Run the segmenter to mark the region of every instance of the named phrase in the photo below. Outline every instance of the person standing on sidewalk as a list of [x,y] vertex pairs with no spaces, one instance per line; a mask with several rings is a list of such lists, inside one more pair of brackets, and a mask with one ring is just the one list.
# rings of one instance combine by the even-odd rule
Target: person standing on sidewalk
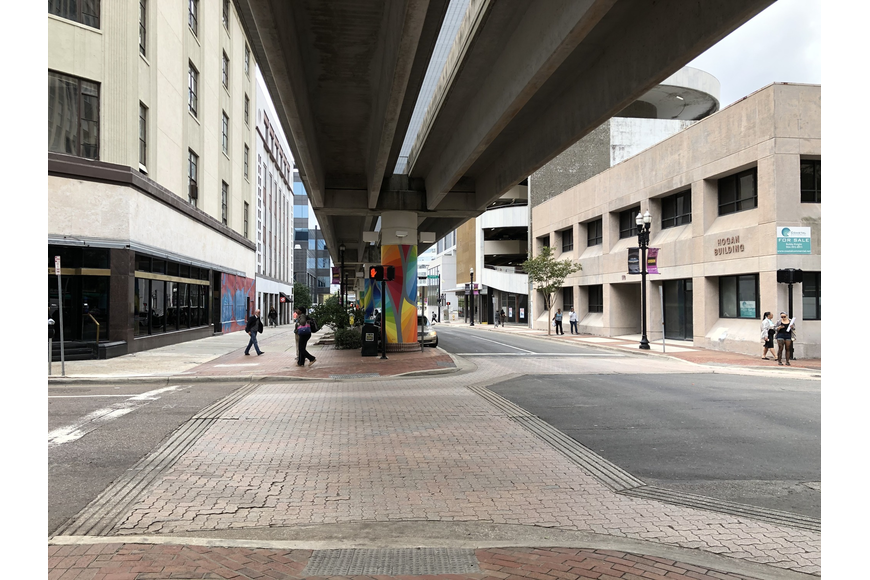
[[253,315],[248,320],[245,330],[247,334],[249,334],[250,338],[249,342],[244,352],[245,355],[249,355],[252,345],[255,349],[258,356],[264,354],[259,348],[257,340],[257,334],[263,332],[263,326],[260,317],[260,309],[256,309]]
[[500,313],[500,319],[502,328],[503,327],[505,327],[506,319],[506,315],[504,309],[502,309]]
[[563,317],[561,309],[557,309],[557,312],[554,317],[556,333],[559,334],[564,335],[562,324],[562,319]]
[[297,312],[295,331],[298,340],[297,353],[297,366],[304,366],[306,360],[310,361],[309,366],[313,365],[316,360],[307,350],[307,344],[310,339],[312,334],[307,315],[305,313],[304,309],[298,307]]
[[569,315],[569,320],[570,324],[571,334],[579,334],[578,327],[578,322],[577,315],[574,308],[575,307],[571,307]]
[[762,360],[771,360],[767,357],[768,352],[774,354],[774,337],[775,333],[773,320],[773,316],[771,312],[765,312],[763,318],[761,326],[761,339],[763,346]]
[[778,348],[777,351],[777,359],[779,366],[783,365],[782,358],[783,352],[785,352],[786,360],[785,365],[790,366],[791,334],[791,321],[785,312],[781,312],[779,322],[776,326],[776,336]]
[[276,327],[278,326],[277,321],[278,315],[276,310],[274,306],[273,305],[270,309],[268,316],[270,326]]

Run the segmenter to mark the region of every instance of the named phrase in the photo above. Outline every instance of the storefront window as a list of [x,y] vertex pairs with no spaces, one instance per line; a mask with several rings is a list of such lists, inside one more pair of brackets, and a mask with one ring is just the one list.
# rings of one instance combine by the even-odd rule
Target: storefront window
[[161,333],[165,331],[166,317],[166,306],[167,306],[165,293],[166,287],[166,282],[159,280],[151,280],[151,289],[149,310],[151,314],[151,330],[152,334]]
[[758,318],[758,278],[756,274],[747,275],[719,277],[719,286],[720,318],[748,318],[753,319]]

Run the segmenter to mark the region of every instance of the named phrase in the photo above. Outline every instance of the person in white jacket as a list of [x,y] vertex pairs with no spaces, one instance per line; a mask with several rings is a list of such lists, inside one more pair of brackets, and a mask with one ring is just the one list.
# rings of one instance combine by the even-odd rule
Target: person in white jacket
[[578,327],[578,320],[576,312],[573,306],[570,309],[569,318],[571,334],[579,334]]
[[774,347],[774,335],[775,333],[773,320],[773,316],[771,312],[765,312],[762,320],[761,329],[761,339],[763,347],[762,360],[769,360],[771,359],[767,356],[769,352],[775,356]]

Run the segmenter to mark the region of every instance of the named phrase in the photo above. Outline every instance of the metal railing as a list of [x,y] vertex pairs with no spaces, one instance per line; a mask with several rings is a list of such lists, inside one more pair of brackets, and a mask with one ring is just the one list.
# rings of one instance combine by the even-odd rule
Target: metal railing
[[87,314],[96,325],[96,333],[95,350],[95,354],[98,358],[99,352],[99,345],[100,327],[100,323],[94,318],[92,314],[89,313]]

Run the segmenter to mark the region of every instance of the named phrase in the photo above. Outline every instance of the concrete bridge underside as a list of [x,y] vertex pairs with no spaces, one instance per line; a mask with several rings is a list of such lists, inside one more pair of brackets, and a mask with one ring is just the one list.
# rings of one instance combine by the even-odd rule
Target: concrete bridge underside
[[[709,0],[704,2],[629,0],[472,0],[410,155],[408,175],[392,175],[449,0],[234,0],[269,90],[333,260],[339,264],[339,244],[346,245],[345,264],[349,273],[364,263],[378,262],[380,254],[362,238],[384,212],[415,212],[419,232],[435,232],[435,240],[484,211],[489,204],[595,128],[630,105],[711,46],[772,3],[772,0]],[[432,244],[419,243],[419,253]]]

